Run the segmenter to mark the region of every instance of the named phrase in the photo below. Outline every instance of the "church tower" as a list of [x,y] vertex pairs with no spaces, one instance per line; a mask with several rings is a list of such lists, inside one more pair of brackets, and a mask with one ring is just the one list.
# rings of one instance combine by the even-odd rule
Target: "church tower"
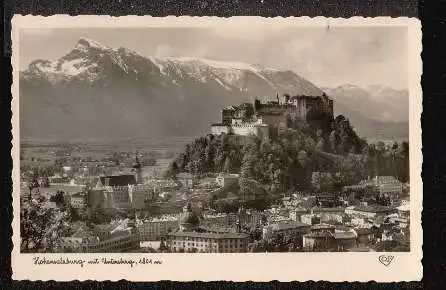
[[239,207],[238,211],[236,224],[237,232],[241,232],[243,227],[246,225],[247,221],[247,214],[246,210],[244,206],[244,204],[243,204]]
[[143,182],[142,173],[142,167],[139,161],[138,156],[138,152],[136,152],[135,159],[135,161],[132,166],[132,171],[134,172],[136,179],[137,184],[141,184]]

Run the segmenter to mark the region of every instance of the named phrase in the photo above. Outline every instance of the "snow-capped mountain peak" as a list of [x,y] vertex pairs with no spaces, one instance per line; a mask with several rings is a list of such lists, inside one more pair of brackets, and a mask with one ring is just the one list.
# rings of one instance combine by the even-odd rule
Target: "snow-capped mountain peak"
[[107,50],[112,49],[94,40],[83,37],[81,38],[80,38],[75,47],[75,49],[84,50],[93,48],[94,49],[103,50]]
[[367,117],[388,121],[402,121],[406,122],[408,118],[409,107],[409,96],[407,90],[397,90],[385,85],[376,85],[361,87],[354,85],[346,84],[331,88],[324,88],[324,91],[335,100],[335,106],[341,104],[355,109],[364,113]]
[[[81,38],[68,53],[55,60],[37,60],[31,63],[26,70],[20,73],[20,84],[21,114],[32,117],[24,118],[25,122],[21,129],[22,136],[82,136],[115,136],[139,134],[193,134],[207,132],[209,123],[218,120],[221,108],[256,98],[272,97],[279,93],[287,93],[294,95],[319,96],[323,94],[322,90],[293,71],[268,68],[261,65],[229,61],[221,61],[188,57],[148,57],[126,48],[112,48],[90,39]],[[347,90],[333,90],[340,95],[327,94],[335,99],[335,111],[339,100],[344,101],[351,108],[378,116],[370,102],[365,102],[363,98],[344,98]],[[397,110],[385,111],[381,106],[376,106],[379,113],[396,115]],[[351,121],[361,120],[362,116],[355,118],[353,113]],[[392,108],[390,103],[385,108]],[[352,96],[358,95],[355,90]]]
[[81,38],[70,52],[59,59],[54,61],[41,61],[30,66],[22,75],[25,79],[46,80],[53,84],[60,82],[68,83],[72,81],[85,82],[89,84],[106,81],[111,76],[117,77],[110,82],[121,81],[124,74],[135,80],[147,81],[156,75],[160,83],[171,84],[181,87],[183,82],[210,83],[222,87],[227,91],[249,92],[254,95],[260,93],[266,95],[275,94],[276,92],[283,93],[311,95],[321,95],[322,91],[316,86],[293,72],[264,67],[258,64],[250,64],[233,61],[221,61],[191,57],[147,57],[125,48],[112,48],[87,38]]

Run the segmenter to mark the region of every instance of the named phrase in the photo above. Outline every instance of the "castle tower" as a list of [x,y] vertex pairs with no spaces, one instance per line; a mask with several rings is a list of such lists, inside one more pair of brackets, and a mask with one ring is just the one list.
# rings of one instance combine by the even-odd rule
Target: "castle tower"
[[135,161],[132,166],[133,169],[131,170],[135,173],[136,181],[139,184],[143,182],[142,173],[142,167],[139,161],[138,156],[138,152],[136,152],[135,159]]

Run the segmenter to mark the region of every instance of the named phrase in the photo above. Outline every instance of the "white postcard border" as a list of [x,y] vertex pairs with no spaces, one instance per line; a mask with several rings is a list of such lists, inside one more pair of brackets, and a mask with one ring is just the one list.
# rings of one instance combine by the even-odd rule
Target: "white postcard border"
[[[289,18],[237,17],[226,18],[210,17],[178,17],[172,16],[161,18],[142,16],[113,17],[109,16],[79,16],[57,15],[48,17],[38,16],[21,16],[15,15],[12,21],[12,58],[13,72],[12,101],[13,147],[12,151],[13,163],[13,241],[14,245],[11,262],[14,280],[54,280],[58,281],[85,280],[101,280],[158,281],[163,280],[186,281],[200,280],[205,281],[225,280],[236,281],[307,281],[311,280],[340,281],[376,281],[380,282],[413,281],[422,280],[422,230],[421,226],[422,194],[421,166],[422,162],[421,143],[421,128],[422,94],[420,82],[422,69],[421,55],[421,26],[419,20],[412,18],[395,18],[385,17],[369,18],[355,17],[347,19],[340,18],[310,17]],[[411,251],[407,253],[317,253],[310,252],[298,253],[255,253],[233,254],[175,254],[169,253],[139,254],[21,254],[19,244],[19,218],[20,214],[19,203],[20,186],[19,157],[20,147],[18,83],[18,48],[19,44],[18,31],[22,28],[91,27],[157,27],[254,26],[270,26],[274,25],[281,26],[407,26],[409,33],[409,66],[410,130],[409,136],[411,189],[410,212]],[[33,260],[36,256],[49,258],[61,257],[89,260],[97,257],[134,258],[146,257],[150,259],[162,261],[162,264],[139,265],[132,267],[128,265],[62,265],[34,265]],[[395,256],[393,262],[386,267],[378,261],[378,257],[383,254]]]

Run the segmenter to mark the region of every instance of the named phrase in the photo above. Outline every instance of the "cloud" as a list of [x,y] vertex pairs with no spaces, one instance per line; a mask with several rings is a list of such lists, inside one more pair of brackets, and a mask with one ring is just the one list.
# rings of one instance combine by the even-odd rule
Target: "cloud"
[[155,50],[155,56],[160,57],[167,57],[180,56],[182,53],[182,51],[178,49],[174,48],[168,44],[161,44],[163,45],[158,45]]
[[173,57],[188,56],[200,58],[205,58],[208,54],[209,50],[207,46],[201,44],[197,46],[190,49],[186,50],[176,47],[174,47],[168,44],[161,44],[156,47],[154,54],[158,57]]
[[407,50],[404,46],[404,42],[400,32],[397,33],[390,31],[376,29],[372,30],[335,30],[330,33],[315,33],[308,37],[299,36],[293,37],[285,43],[282,58],[289,61],[285,65],[290,65],[295,72],[320,85],[331,86],[344,83],[348,83],[360,85],[367,83],[387,84],[392,86],[403,87],[407,86],[406,71],[405,67],[406,63],[405,55]]
[[272,36],[276,35],[281,34],[281,30],[276,27],[274,28],[262,26],[256,27],[239,27],[232,26],[228,27],[214,27],[209,29],[209,31],[212,36],[230,39],[237,39],[245,41],[262,41]]
[[21,34],[26,35],[37,35],[35,36],[42,35],[49,35],[53,33],[54,29],[50,28],[21,28],[20,31]]

